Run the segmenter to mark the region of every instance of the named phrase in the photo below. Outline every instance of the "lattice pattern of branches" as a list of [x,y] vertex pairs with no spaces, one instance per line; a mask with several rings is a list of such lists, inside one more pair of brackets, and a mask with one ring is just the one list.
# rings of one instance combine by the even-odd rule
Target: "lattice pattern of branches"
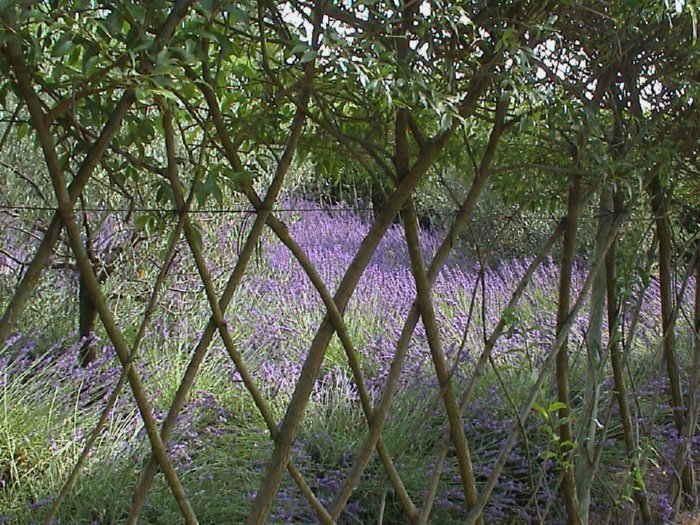
[[[59,157],[53,124],[76,100],[60,99],[50,109],[36,88],[37,82],[20,43],[8,39],[3,50],[44,155],[58,208],[1,321],[0,341],[5,341],[57,243],[61,231],[65,231],[87,292],[123,365],[120,378],[79,459],[52,506],[47,524],[71,489],[122,388],[129,383],[153,449],[132,501],[127,523],[136,523],[158,470],[162,470],[186,523],[197,523],[195,512],[167,453],[167,443],[214,336],[218,334],[267,427],[273,446],[247,521],[252,525],[266,522],[286,469],[324,524],[337,522],[375,452],[409,522],[426,523],[430,516],[447,454],[456,454],[469,524],[483,523],[482,514],[543,385],[556,365],[561,439],[572,444],[563,459],[572,463],[576,445],[569,413],[567,339],[577,313],[581,311],[611,248],[642,193],[638,190],[625,202],[617,199],[601,232],[586,280],[572,301],[571,276],[576,250],[577,221],[581,209],[600,188],[583,180],[582,152],[591,138],[591,126],[586,120],[572,146],[567,216],[552,228],[552,232],[515,287],[492,332],[487,336],[466,386],[453,383],[454,371],[445,355],[431,290],[459,236],[468,224],[491,175],[499,144],[521,119],[512,109],[513,92],[498,85],[504,74],[507,45],[476,52],[469,81],[462,84],[450,119],[433,128],[421,125],[403,101],[396,106],[389,162],[366,139],[348,137],[317,91],[328,88],[318,80],[324,43],[334,23],[363,29],[391,52],[405,81],[409,82],[410,30],[420,4],[408,1],[391,29],[354,17],[330,3],[319,1],[309,5],[307,25],[310,33],[309,45],[293,52],[299,61],[298,78],[282,80],[273,70],[266,54],[266,8],[279,23],[277,38],[285,39],[282,13],[274,6],[257,5],[261,65],[272,87],[294,107],[281,154],[275,156],[272,178],[262,197],[252,182],[243,176],[237,186],[256,214],[222,294],[218,296],[200,236],[189,212],[206,172],[199,152],[212,147],[236,175],[248,172],[241,147],[246,137],[233,135],[217,82],[217,64],[203,51],[198,67],[184,61],[177,70],[199,90],[202,106],[195,106],[182,94],[155,90],[150,111],[156,111],[162,130],[164,167],[147,158],[138,158],[114,145],[114,139],[139,97],[138,86],[126,87],[99,133],[90,132],[75,121],[71,130],[90,145],[70,184],[66,184],[66,170]],[[177,211],[177,220],[137,333],[129,342],[109,305],[74,216],[79,197],[103,160],[119,158],[157,177],[167,188]],[[312,340],[282,422],[278,424],[259,385],[254,380],[234,342],[226,316],[227,307],[249,271],[249,264],[265,228],[269,228],[300,264],[327,309]],[[308,256],[273,211],[308,126],[312,125],[334,139],[372,174],[379,169],[390,185],[370,228],[334,293],[330,290]],[[477,485],[462,414],[488,364],[498,369],[491,354],[536,269],[563,235],[564,239],[555,342],[548,349],[522,406],[513,407],[516,417],[485,482]],[[352,465],[330,505],[322,504],[296,465],[292,452],[315,383],[334,333],[340,339],[368,427],[364,440],[354,452]],[[212,314],[197,343],[163,424],[159,427],[134,362],[182,234],[186,239]],[[417,293],[395,346],[392,364],[378,400],[372,402],[344,312],[367,265],[390,225],[400,214]],[[382,437],[416,325],[422,321],[446,419],[439,435],[440,444],[422,502],[415,501],[404,487],[400,471]],[[416,189],[459,130],[460,123],[473,119],[488,122],[488,139],[478,159],[470,150],[475,175],[433,260],[426,261],[419,244],[419,223],[413,199]],[[148,77],[159,67],[154,60],[183,29],[195,1],[176,0],[138,64],[138,75]],[[531,28],[545,19],[550,5],[532,6],[524,1],[505,13],[512,42],[534,39]],[[573,468],[563,468],[561,474],[564,499],[572,523],[578,523]],[[591,120],[613,80],[601,74],[595,93],[579,93]],[[659,197],[656,168],[646,171],[639,186]],[[497,22],[490,23],[488,6],[471,16],[494,32],[500,31]],[[624,365],[624,348],[610,348],[616,375]],[[183,125],[199,130],[200,144],[189,143]],[[650,511],[642,489],[635,495],[645,517]],[[458,52],[462,43],[450,43],[449,35],[440,34],[447,49]],[[17,28],[10,10],[3,15],[5,28]],[[677,316],[678,304],[664,312],[667,321]],[[181,165],[191,165],[194,175],[182,177]],[[655,213],[663,219],[663,202],[657,202]],[[680,421],[677,430],[684,435],[691,431]],[[683,405],[681,393],[675,393],[674,404]],[[425,129],[437,129],[430,137]],[[311,110],[315,100],[320,111]]]

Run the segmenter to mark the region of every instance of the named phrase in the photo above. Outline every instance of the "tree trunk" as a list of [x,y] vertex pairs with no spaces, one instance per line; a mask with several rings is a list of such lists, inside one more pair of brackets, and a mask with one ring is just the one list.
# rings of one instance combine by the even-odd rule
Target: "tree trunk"
[[[676,352],[674,301],[671,261],[671,233],[668,215],[667,195],[661,185],[660,179],[657,175],[652,181],[649,188],[651,196],[651,206],[655,221],[659,246],[659,279],[662,315],[663,354],[666,365],[670,391],[670,399],[675,427],[679,436],[681,436],[685,414],[681,384]],[[681,472],[682,488],[684,493],[692,496],[695,490],[692,471],[685,466]]]
[[[605,277],[607,293],[610,356],[615,388],[614,392],[619,406],[625,449],[630,465],[631,478],[634,484],[633,491],[633,497],[639,507],[643,523],[647,524],[652,523],[652,517],[641,468],[637,454],[638,449],[634,434],[624,378],[624,368],[620,345],[622,340],[622,329],[620,317],[619,291],[616,281],[616,256],[617,240],[614,240],[608,251],[606,259],[606,267]],[[615,211],[620,211],[621,203],[618,195],[615,195]]]
[[81,273],[79,280],[79,335],[81,342],[79,357],[81,366],[86,367],[96,358],[96,351],[94,337],[98,315],[96,308],[89,295],[84,278]]
[[[576,489],[576,482],[573,470],[573,455],[574,449],[570,407],[570,379],[567,343],[565,339],[556,358],[556,377],[558,401],[564,405],[557,413],[560,419],[559,430],[559,436],[562,449],[561,459],[563,471],[562,493],[566,509],[568,525],[582,525]],[[558,308],[557,313],[557,336],[570,315],[570,301],[574,262],[577,246],[577,235],[579,212],[581,197],[581,175],[575,174],[569,190],[567,215],[560,275]]]
[[371,188],[371,201],[373,217],[375,219],[386,202],[387,198],[387,193],[380,180],[378,176],[372,177]]
[[[687,395],[687,411],[681,435],[681,439],[676,450],[674,465],[676,472],[687,471],[693,474],[693,468],[691,454],[691,440],[694,436],[699,415],[698,390],[700,383],[700,241],[696,239],[695,264],[695,301],[693,325],[694,354],[692,370]],[[682,485],[676,476],[671,476],[669,491],[669,499],[676,513],[680,509]],[[691,492],[685,492],[689,505],[697,505],[697,493],[695,483],[693,483]]]
[[[596,466],[596,437],[598,410],[600,395],[600,367],[604,358],[602,346],[602,333],[606,292],[606,275],[601,271],[596,274],[591,289],[588,330],[586,335],[587,361],[584,407],[588,408],[583,417],[582,439],[578,445],[578,454],[575,467],[576,486],[582,523],[587,524],[589,520],[589,510],[591,499],[591,492]],[[605,187],[601,190],[596,241],[594,252],[596,259],[604,255],[609,234],[612,210],[612,200],[609,188]]]

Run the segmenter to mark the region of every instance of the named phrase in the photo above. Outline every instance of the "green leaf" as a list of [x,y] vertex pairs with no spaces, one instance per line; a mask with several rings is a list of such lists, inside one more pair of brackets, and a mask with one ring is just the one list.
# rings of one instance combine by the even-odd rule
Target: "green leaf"
[[300,64],[308,63],[309,62],[315,59],[317,55],[316,51],[308,49],[304,54],[303,54],[300,60]]
[[233,3],[228,3],[224,8],[225,11],[229,13],[234,23],[246,23],[250,20],[248,14],[237,5]]
[[166,205],[173,205],[174,201],[173,191],[169,184],[165,181],[160,181],[162,182],[156,183],[158,189],[156,193],[156,199],[160,202]]
[[514,308],[510,307],[506,307],[502,312],[501,316],[503,320],[506,325],[512,325],[516,323],[518,319]]
[[137,215],[134,220],[134,227],[136,231],[143,231],[147,230],[147,227],[150,221],[150,216],[143,214],[145,215]]
[[213,13],[214,9],[214,1],[212,0],[200,0],[199,5],[200,9],[204,12],[207,17],[211,17]]
[[560,401],[556,401],[551,403],[548,407],[549,414],[566,408],[567,406],[566,404]]
[[16,133],[17,140],[20,141],[24,139],[30,132],[31,131],[31,127],[26,123],[19,123],[15,125]]
[[115,36],[119,35],[122,31],[122,20],[117,11],[114,10],[107,16],[106,21],[107,27],[111,35]]
[[239,171],[227,170],[223,169],[222,172],[230,181],[238,184],[252,181],[256,177],[256,173],[252,171],[248,170]]
[[292,54],[297,54],[304,53],[309,50],[309,48],[308,44],[301,42],[294,46],[291,51]]
[[146,15],[146,10],[144,6],[139,2],[126,2],[126,9],[133,19],[139,24],[143,25],[145,21]]
[[95,55],[88,58],[84,62],[83,66],[83,70],[85,74],[89,74],[100,59],[99,55]]
[[[171,90],[158,87],[152,87],[148,89],[148,93],[154,96],[159,96],[171,101],[177,102],[178,98]],[[151,80],[155,84],[165,84],[167,79],[163,79],[162,77],[157,77]]]
[[545,408],[540,404],[536,402],[533,406],[533,409],[545,419],[549,420],[549,415]]
[[199,205],[202,206],[204,205],[208,196],[207,189],[205,185],[202,181],[197,181],[193,188],[194,195]]
[[74,46],[72,39],[72,35],[65,33],[59,39],[54,47],[52,51],[52,56],[58,57],[67,54]]

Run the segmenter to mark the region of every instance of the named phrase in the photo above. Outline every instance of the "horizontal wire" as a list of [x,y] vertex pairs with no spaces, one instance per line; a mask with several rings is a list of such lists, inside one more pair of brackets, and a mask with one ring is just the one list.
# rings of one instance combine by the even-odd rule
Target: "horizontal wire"
[[[95,207],[73,208],[73,212],[114,213],[159,213],[178,214],[179,210],[172,208],[140,207],[127,208]],[[302,207],[296,208],[291,207],[287,208],[273,208],[271,213],[342,213],[346,212],[363,213],[374,211],[372,207],[359,207],[355,208],[345,207],[336,207],[320,208]],[[214,208],[210,209],[189,209],[188,214],[256,214],[257,210],[250,208]],[[549,216],[526,214],[518,215],[492,213],[475,217],[475,219],[484,218],[500,218],[508,220],[516,218],[543,220],[558,220],[556,215]],[[11,205],[0,204],[0,211],[42,211],[59,212],[58,208],[49,206]],[[659,217],[628,217],[626,222],[648,222]],[[595,219],[599,217],[600,213],[580,214],[581,218]],[[454,214],[449,212],[441,215],[448,217]]]
[[[83,211],[90,212],[125,213],[131,212],[142,213],[178,213],[180,210],[168,208],[135,208],[88,207],[82,208],[74,208],[73,212],[79,212]],[[348,212],[363,212],[372,211],[372,208],[365,208],[278,208],[272,209],[272,213],[289,212],[319,212],[323,213]],[[232,208],[220,208],[216,209],[192,209],[188,210],[189,215],[196,213],[201,214],[246,214],[257,213],[256,209]],[[57,212],[59,208],[48,206],[20,206],[0,205],[0,210],[13,211],[50,211]]]

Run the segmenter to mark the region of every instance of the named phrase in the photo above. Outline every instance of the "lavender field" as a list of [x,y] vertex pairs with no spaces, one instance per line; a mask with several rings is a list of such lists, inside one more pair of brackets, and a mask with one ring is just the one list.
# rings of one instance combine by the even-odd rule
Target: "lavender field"
[[698,2],[471,0],[350,0],[41,2],[0,0],[0,524],[144,524],[501,525],[687,525],[700,523],[700,475],[697,456],[700,416],[700,158]]
[[[35,300],[0,355],[0,523],[32,523],[42,519],[79,455],[119,377],[120,366],[100,329],[96,335],[98,359],[85,368],[77,367],[79,346],[75,325],[77,281],[74,269],[56,267],[46,273]],[[484,484],[514,424],[523,426],[485,510],[485,523],[560,523],[558,446],[552,417],[557,408],[555,387],[545,385],[529,418],[518,422],[516,410],[523,402],[555,337],[558,267],[549,259],[537,269],[516,310],[509,312],[505,334],[497,341],[488,370],[479,378],[463,419],[477,483]],[[202,523],[239,523],[246,516],[271,447],[267,429],[219,339],[213,342],[167,448]],[[268,233],[225,315],[235,344],[278,421],[283,417],[311,339],[326,309],[298,262],[279,241]],[[530,260],[505,260],[483,270],[465,244],[439,274],[433,291],[442,342],[458,395],[469,383],[477,359]],[[345,478],[367,426],[343,348],[336,336],[329,348],[293,452],[294,461],[322,503],[329,504]],[[389,229],[344,313],[372,400],[380,398],[406,316],[416,293],[401,225]],[[60,508],[56,523],[119,523],[125,520],[131,497],[151,448],[127,387],[119,397],[74,488]],[[437,454],[445,437],[445,415],[423,325],[419,323],[411,341],[399,388],[382,437],[410,495],[417,503],[424,499]],[[652,506],[661,518],[670,514],[660,478],[676,445],[665,382],[658,380],[660,363],[659,289],[653,278],[644,292],[641,282],[630,284],[629,313],[640,296],[643,300],[634,340],[628,343],[630,388],[635,418]],[[181,243],[155,317],[146,332],[137,362],[158,420],[162,421],[210,312],[194,267]],[[280,208],[305,210],[279,213],[328,286],[333,291],[369,228],[367,220],[343,207],[324,209],[312,202],[288,201]],[[633,486],[625,467],[625,454],[610,382],[603,382],[600,412],[605,433],[600,472],[593,489],[591,522],[624,523],[632,507]],[[122,257],[117,270],[104,282],[108,297],[126,332],[135,330],[161,246],[147,240]],[[378,459],[373,459],[342,516],[341,523],[405,523],[402,509]],[[202,218],[203,244],[212,275],[221,288],[240,248],[238,241],[251,222],[238,216]],[[462,523],[466,514],[457,458],[448,452],[431,517],[433,523]],[[13,234],[10,217],[5,218],[0,269],[3,296],[12,288],[33,245],[26,234]],[[285,477],[269,523],[313,523],[317,517],[290,477]],[[577,317],[570,335],[573,413],[580,416],[586,362],[584,341],[589,319],[584,315]],[[141,516],[142,523],[176,523],[182,519],[163,479],[158,478]],[[114,215],[104,220],[95,241],[100,254],[107,254],[129,235]],[[690,330],[679,321],[678,344],[681,366],[691,354]],[[441,232],[421,231],[423,253],[429,261],[441,241]],[[573,296],[587,276],[587,262],[578,261]],[[688,299],[696,285],[688,284]]]

